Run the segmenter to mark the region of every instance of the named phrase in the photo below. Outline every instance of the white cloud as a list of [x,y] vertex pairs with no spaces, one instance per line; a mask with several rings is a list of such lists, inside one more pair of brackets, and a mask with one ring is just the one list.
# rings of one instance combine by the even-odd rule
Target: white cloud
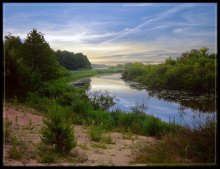
[[140,30],[143,27],[148,26],[156,21],[158,21],[164,19],[177,12],[181,10],[183,10],[193,6],[194,5],[186,4],[184,5],[179,5],[172,8],[164,12],[158,14],[153,17],[152,17],[149,19],[148,19],[144,22],[132,28],[126,28],[122,33],[115,37],[101,43],[100,45],[102,45],[118,39],[125,36]]

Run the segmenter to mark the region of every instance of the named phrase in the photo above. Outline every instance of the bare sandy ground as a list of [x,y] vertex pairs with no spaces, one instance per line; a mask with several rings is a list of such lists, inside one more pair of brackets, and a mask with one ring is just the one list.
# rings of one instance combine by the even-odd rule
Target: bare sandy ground
[[112,136],[111,137],[114,143],[115,144],[105,144],[104,147],[100,148],[94,145],[101,144],[91,140],[88,134],[88,130],[86,126],[76,125],[74,127],[75,134],[77,141],[77,147],[71,151],[77,153],[81,160],[74,162],[67,162],[47,164],[43,163],[39,163],[36,159],[36,149],[37,145],[41,142],[39,131],[43,125],[43,117],[37,112],[35,110],[22,107],[18,108],[7,104],[4,107],[4,119],[6,118],[12,123],[11,130],[11,134],[16,136],[23,141],[28,148],[28,154],[26,158],[19,160],[14,160],[9,158],[8,152],[10,148],[9,144],[4,144],[4,154],[3,161],[5,166],[69,166],[121,166],[140,165],[144,164],[137,164],[129,163],[133,160],[135,151],[137,151],[137,146],[139,147],[146,143],[152,144],[158,141],[154,137],[137,136],[133,136],[133,139],[125,138],[122,133],[116,132],[110,132],[105,134]]

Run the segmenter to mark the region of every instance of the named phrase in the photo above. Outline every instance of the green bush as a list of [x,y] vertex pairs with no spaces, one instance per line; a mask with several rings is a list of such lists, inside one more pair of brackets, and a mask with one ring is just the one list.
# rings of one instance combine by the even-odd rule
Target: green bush
[[98,91],[96,93],[95,91],[92,95],[91,93],[90,100],[90,101],[93,106],[95,110],[101,109],[102,110],[106,110],[106,111],[112,106],[115,104],[114,99],[112,96],[111,97],[107,91],[104,92]]
[[82,115],[83,118],[92,108],[92,107],[86,99],[84,99],[76,98],[72,104],[72,108],[73,112],[77,113]]
[[55,100],[54,99],[46,98],[48,97],[43,97],[36,93],[32,93],[30,91],[27,95],[27,96],[25,104],[34,108],[39,111],[44,113],[47,112],[50,107],[54,104]]
[[130,80],[139,82],[145,85],[149,88],[154,89],[161,89],[178,90],[180,89],[190,91],[195,91],[201,94],[207,93],[211,94],[215,93],[215,86],[216,58],[216,54],[209,54],[207,48],[202,48],[198,50],[193,49],[189,52],[184,53],[179,57],[174,60],[170,58],[166,58],[165,63],[154,65],[144,65],[140,63],[135,63],[126,65],[123,73],[123,78]]
[[76,140],[74,135],[74,131],[71,122],[68,117],[69,117],[69,115],[66,110],[62,107],[57,105],[54,105],[54,106],[50,108],[47,114],[47,118],[44,121],[44,125],[41,132],[42,136],[41,138],[43,143],[50,145],[55,145],[55,149],[59,152],[65,152],[67,153],[71,151],[71,149],[75,147],[76,145]]
[[115,142],[113,142],[112,138],[109,133],[108,135],[103,137],[102,140],[103,143],[110,144],[115,144]]
[[94,141],[97,141],[98,142],[102,140],[104,131],[103,131],[102,127],[98,126],[90,126],[89,130],[89,134],[90,138]]
[[148,162],[157,163],[181,163],[185,162],[190,163],[215,163],[216,154],[215,149],[216,149],[215,126],[215,122],[210,122],[206,124],[206,125],[196,129],[182,128],[176,128],[176,132],[163,135],[161,141],[155,144],[151,145],[146,144],[146,146],[142,147],[138,153],[135,158],[135,162],[142,163],[150,163]]
[[86,120],[87,124],[90,125],[95,125],[100,126],[104,129],[106,130],[110,130],[114,127],[114,123],[113,119],[110,114],[110,113],[105,111],[99,110],[91,110],[87,113]]
[[9,150],[8,152],[9,156],[9,158],[18,160],[22,158],[23,156],[23,155],[20,148],[17,146],[13,145]]

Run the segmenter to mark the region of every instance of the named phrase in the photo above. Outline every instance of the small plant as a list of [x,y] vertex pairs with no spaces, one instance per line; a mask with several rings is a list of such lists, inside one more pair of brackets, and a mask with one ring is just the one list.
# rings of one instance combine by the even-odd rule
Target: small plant
[[128,132],[122,132],[123,136],[123,140],[124,139],[134,140],[134,138],[133,134],[129,129]]
[[22,158],[23,157],[22,153],[19,148],[18,146],[14,145],[9,149],[8,154],[9,154],[9,158],[18,160]]
[[89,129],[89,135],[93,141],[97,141],[97,142],[101,141],[103,136],[103,132],[104,132],[100,126],[91,126]]
[[54,163],[56,161],[56,157],[54,153],[47,153],[43,154],[43,156],[41,158],[40,162],[43,163]]
[[13,101],[13,103],[16,107],[18,105],[18,101],[17,96],[14,96]]
[[105,144],[104,143],[101,143],[97,144],[93,144],[92,147],[97,148],[106,149],[107,148]]
[[73,128],[71,123],[70,120],[67,119],[67,112],[60,106],[54,105],[49,111],[47,115],[47,119],[44,119],[44,125],[41,132],[42,136],[41,138],[43,143],[50,145],[55,145],[55,149],[59,152],[62,152],[69,153],[73,147],[74,148],[77,145],[75,137]]
[[88,150],[89,149],[86,144],[79,144],[78,146],[85,150]]
[[110,135],[110,134],[106,136],[105,135],[102,139],[102,142],[108,144],[115,144],[115,141],[114,143]]
[[25,142],[21,141],[23,140],[18,140],[16,136],[11,136],[10,139],[10,144],[13,146],[8,150],[9,156],[9,158],[16,159],[20,159],[24,157],[25,154],[26,156],[27,148]]
[[11,136],[11,129],[12,121],[11,123],[7,117],[5,118],[4,129],[4,140],[6,144],[9,142],[10,142]]

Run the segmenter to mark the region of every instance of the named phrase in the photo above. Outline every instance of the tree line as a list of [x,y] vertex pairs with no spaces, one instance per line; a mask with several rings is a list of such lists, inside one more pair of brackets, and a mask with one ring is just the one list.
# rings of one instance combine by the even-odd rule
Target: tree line
[[44,85],[48,81],[56,79],[68,73],[68,69],[76,70],[82,68],[91,68],[91,64],[85,55],[81,54],[83,53],[76,54],[66,51],[59,51],[55,52],[50,46],[49,44],[45,39],[43,34],[34,29],[28,33],[26,39],[22,42],[19,36],[14,36],[11,34],[6,35],[3,43],[4,45],[4,60],[5,94],[5,98],[11,98],[15,96],[25,98],[27,92],[32,91],[37,91],[41,89]]
[[208,53],[209,48],[202,48],[198,50],[194,49],[189,52],[185,52],[180,56],[175,59],[173,59],[170,57],[166,59],[164,63],[156,65],[145,65],[141,63],[134,63],[126,65],[122,76],[126,79],[135,81],[139,82],[152,89],[170,89],[191,91],[201,93],[215,93],[215,79],[216,63],[217,55],[213,53],[211,54]]
[[58,50],[59,51],[55,52],[57,59],[60,64],[61,65],[70,70],[75,70],[84,68],[89,69],[91,69],[91,64],[88,59],[87,56],[81,53],[75,53],[75,54],[72,52],[64,51],[66,50],[62,51]]

